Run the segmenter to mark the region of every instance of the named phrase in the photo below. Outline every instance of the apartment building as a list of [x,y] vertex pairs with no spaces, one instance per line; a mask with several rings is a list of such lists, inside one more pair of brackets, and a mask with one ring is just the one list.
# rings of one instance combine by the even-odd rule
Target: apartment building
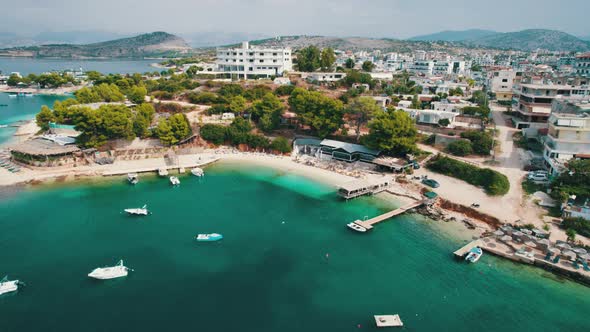
[[259,77],[282,76],[285,71],[292,71],[292,52],[290,48],[263,48],[251,47],[248,42],[243,42],[241,47],[217,49],[216,65],[219,72],[234,75],[246,79],[250,76],[255,77]]
[[590,158],[590,97],[559,98],[554,100],[552,104],[552,110],[548,120],[548,135],[544,142],[544,151],[543,155],[545,163],[553,176],[565,170],[564,164],[569,160],[573,158]]
[[590,53],[583,53],[585,54],[577,55],[575,61],[573,65],[574,65],[575,73],[579,76],[590,77]]
[[415,60],[410,67],[410,71],[428,76],[432,75],[434,70],[434,62],[432,61]]
[[487,84],[490,90],[495,96],[498,101],[508,101],[512,100],[513,94],[513,89],[514,81],[516,77],[516,72],[510,69],[502,69],[498,70],[494,70],[489,73],[488,81]]

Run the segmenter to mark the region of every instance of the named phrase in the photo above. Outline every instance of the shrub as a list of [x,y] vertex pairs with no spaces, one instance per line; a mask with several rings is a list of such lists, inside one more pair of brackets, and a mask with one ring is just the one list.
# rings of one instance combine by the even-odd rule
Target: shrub
[[471,131],[462,132],[460,136],[467,139],[471,141],[473,149],[473,152],[479,155],[489,155],[492,148],[493,142],[493,138],[489,133],[475,130],[469,130]]
[[590,236],[590,221],[588,221],[582,218],[567,218],[565,219],[564,219],[560,226],[562,228],[567,230],[568,229],[573,229],[578,234],[588,237]]
[[226,135],[226,127],[220,125],[210,124],[206,124],[200,128],[200,136],[204,139],[214,144],[219,145],[223,143],[225,139]]
[[291,146],[289,142],[289,140],[284,137],[277,137],[277,138],[273,140],[270,146],[271,149],[280,152],[284,154],[285,153],[291,152]]
[[291,95],[291,94],[295,88],[295,86],[293,85],[282,85],[275,90],[275,94],[278,96],[287,96]]
[[509,191],[510,184],[506,176],[496,171],[486,168],[481,168],[462,162],[446,157],[437,156],[430,161],[427,165],[427,168],[435,172],[460,179],[473,185],[483,187],[488,195],[504,195]]
[[447,148],[450,153],[457,156],[465,156],[469,155],[473,153],[473,149],[472,145],[470,141],[458,140],[449,144]]

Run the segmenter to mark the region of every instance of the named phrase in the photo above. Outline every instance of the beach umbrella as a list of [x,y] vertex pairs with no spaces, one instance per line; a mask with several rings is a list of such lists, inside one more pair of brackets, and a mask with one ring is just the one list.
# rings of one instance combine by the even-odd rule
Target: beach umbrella
[[568,250],[571,249],[571,246],[568,244],[564,242],[559,242],[561,243],[557,243],[556,247]]
[[521,237],[524,236],[524,233],[520,231],[514,231],[512,235],[517,237]]
[[551,245],[551,242],[547,239],[541,239],[537,241],[538,245],[545,247],[547,247]]
[[526,245],[526,246],[534,248],[537,247],[536,243],[535,243],[532,241],[527,241],[523,243]]
[[580,259],[588,261],[590,260],[590,254],[584,253],[586,254],[582,254],[578,256]]
[[505,233],[500,230],[496,230],[493,234],[497,236],[503,236]]
[[554,254],[560,255],[559,254],[562,252],[557,248],[548,248],[548,251]]
[[564,256],[564,258],[567,258],[571,260],[575,260],[577,256],[576,253],[570,250],[568,250],[563,252],[562,251],[562,256]]
[[572,250],[578,254],[587,254],[587,250],[583,248],[575,248]]
[[507,242],[512,240],[512,238],[510,236],[506,235],[503,236],[499,239],[504,242]]
[[521,232],[528,235],[532,235],[533,232],[531,230],[527,229],[522,229]]

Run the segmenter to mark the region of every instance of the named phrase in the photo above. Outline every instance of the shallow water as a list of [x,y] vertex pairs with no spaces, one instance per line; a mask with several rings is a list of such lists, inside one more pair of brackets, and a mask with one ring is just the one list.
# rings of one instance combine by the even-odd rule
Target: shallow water
[[[581,285],[551,277],[544,272],[486,255],[474,266],[454,260],[451,253],[463,243],[442,230],[443,225],[418,216],[404,215],[379,225],[369,234],[354,234],[345,227],[346,222],[365,216],[371,217],[392,207],[382,200],[366,198],[345,202],[337,199],[333,189],[299,177],[269,169],[220,164],[207,168],[205,178],[181,177],[182,184],[177,188],[170,187],[167,180],[155,177],[143,177],[137,186],[127,185],[122,177],[94,183],[61,184],[41,187],[5,197],[0,203],[0,272],[25,281],[27,286],[14,295],[0,297],[0,331],[168,331],[189,330],[212,331],[344,331],[375,330],[371,315],[399,313],[408,331],[588,331],[587,314],[590,310],[590,290]],[[90,281],[85,275],[96,267],[115,263],[119,259],[125,259],[126,265],[135,269],[127,278],[102,282]],[[141,206],[145,203],[154,214],[147,217],[132,218],[121,213],[124,208]],[[192,239],[196,233],[221,232],[225,239],[214,243],[197,243]]]

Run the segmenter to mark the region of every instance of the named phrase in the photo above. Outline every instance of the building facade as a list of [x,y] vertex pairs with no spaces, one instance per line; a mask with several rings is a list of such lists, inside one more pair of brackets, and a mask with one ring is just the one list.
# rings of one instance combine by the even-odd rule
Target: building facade
[[564,170],[564,164],[571,159],[590,155],[590,98],[570,98],[568,99],[557,99],[553,101],[551,114],[548,120],[548,134],[544,144],[544,151],[543,155],[545,164],[549,169],[552,175],[556,175]]
[[292,71],[292,52],[290,48],[263,48],[251,47],[248,42],[243,42],[240,48],[226,48],[217,50],[216,65],[219,72],[237,76],[246,79],[250,76],[255,77],[259,77],[282,76],[285,71]]
[[574,63],[574,69],[577,76],[590,77],[590,53],[586,53],[577,56]]
[[512,70],[495,70],[490,73],[488,81],[488,85],[491,91],[495,96],[498,101],[508,101],[512,100],[513,94],[513,89],[514,81],[516,76],[516,72]]

